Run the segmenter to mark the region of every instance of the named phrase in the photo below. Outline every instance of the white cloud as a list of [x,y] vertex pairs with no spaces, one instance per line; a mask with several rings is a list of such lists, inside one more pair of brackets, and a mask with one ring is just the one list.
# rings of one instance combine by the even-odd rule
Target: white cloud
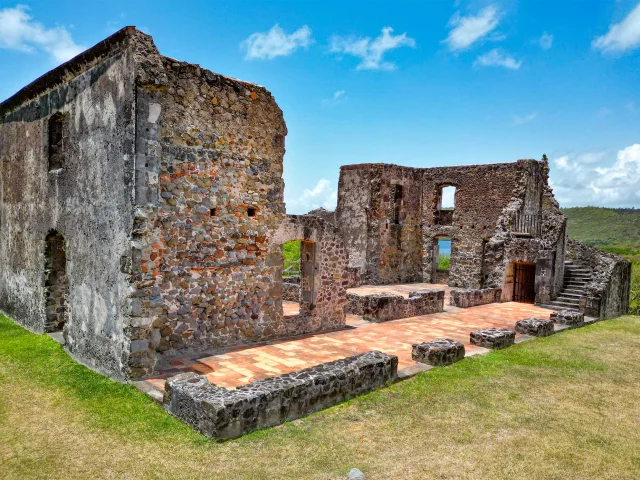
[[468,16],[461,16],[459,12],[456,12],[449,22],[449,26],[453,27],[445,41],[452,51],[463,50],[484,37],[497,27],[499,22],[499,16],[498,9],[494,6],[488,6],[479,12],[477,16],[470,15]]
[[336,208],[337,198],[337,192],[331,185],[330,181],[326,179],[320,179],[312,190],[305,189],[302,195],[295,200],[287,201],[288,205],[294,207],[290,210],[300,211],[304,213],[317,208],[322,207],[329,210],[333,210]]
[[530,114],[522,116],[515,115],[513,116],[514,124],[517,125],[521,125],[525,123],[529,122],[533,120],[537,117],[537,112],[535,112]]
[[337,90],[339,91],[335,91],[331,98],[323,100],[323,104],[328,105],[335,105],[342,102],[346,99],[345,94],[345,90]]
[[561,156],[553,161],[554,167],[551,171],[552,185],[557,198],[562,206],[591,205],[598,205],[628,207],[636,207],[640,206],[640,155],[640,144],[635,144],[618,151],[614,162],[606,151],[595,151]]
[[0,10],[0,48],[19,51],[27,53],[33,53],[39,50],[51,55],[56,62],[61,63],[68,60],[83,51],[85,47],[75,44],[69,32],[63,27],[58,27],[47,29],[41,23],[34,21],[28,12],[29,8],[23,5],[17,5],[16,7]]
[[311,30],[306,24],[289,35],[276,23],[268,32],[260,32],[254,33],[241,43],[241,47],[246,49],[246,59],[272,59],[279,56],[287,56],[293,53],[299,48],[306,48],[312,43]]
[[622,53],[628,50],[634,49],[640,46],[640,2],[627,16],[626,18],[619,23],[612,25],[606,34],[595,38],[592,43],[592,48],[599,50],[605,53]]
[[402,47],[408,47],[415,48],[415,41],[404,33],[400,35],[392,35],[393,29],[390,27],[383,27],[381,35],[372,40],[370,37],[361,38],[351,37],[343,37],[335,35],[330,39],[330,52],[334,53],[351,55],[361,59],[356,69],[359,70],[392,70],[396,68],[396,65],[390,62],[386,62],[382,59],[388,51]]
[[522,61],[519,61],[505,53],[497,49],[494,49],[478,57],[474,63],[474,65],[502,67],[509,69],[516,70],[520,68]]
[[553,35],[546,32],[544,32],[538,40],[538,43],[543,50],[549,50],[552,46],[554,38],[554,36]]

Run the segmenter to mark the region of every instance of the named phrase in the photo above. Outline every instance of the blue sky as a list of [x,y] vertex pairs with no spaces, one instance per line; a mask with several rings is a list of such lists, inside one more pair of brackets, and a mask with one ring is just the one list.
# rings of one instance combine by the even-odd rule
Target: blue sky
[[514,161],[519,158],[539,158],[546,152],[551,162],[551,183],[562,206],[590,205],[640,207],[640,4],[638,0],[563,2],[547,1],[331,2],[242,2],[94,1],[90,2],[52,1],[9,2],[0,0],[0,99],[5,99],[42,74],[125,25],[134,25],[152,35],[162,54],[201,65],[214,71],[260,84],[271,90],[284,112],[289,131],[285,161],[285,196],[289,213],[303,213],[316,206],[334,207],[340,165],[367,162],[385,162],[419,167]]

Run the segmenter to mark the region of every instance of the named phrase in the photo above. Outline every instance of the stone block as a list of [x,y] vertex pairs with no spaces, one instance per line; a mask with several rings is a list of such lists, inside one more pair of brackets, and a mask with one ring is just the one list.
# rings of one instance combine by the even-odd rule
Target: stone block
[[559,325],[564,325],[572,327],[578,327],[584,325],[584,314],[576,311],[570,310],[563,310],[559,311],[555,311],[551,313],[550,319]]
[[515,331],[511,330],[490,328],[472,332],[470,335],[470,342],[471,344],[487,348],[496,349],[501,349],[513,345],[515,338]]
[[209,383],[206,377],[191,373],[180,374],[166,381],[163,403],[167,411],[203,434],[215,439],[235,438],[254,430],[274,426],[350,399],[394,382],[397,377],[398,357],[373,351],[366,353],[256,382],[230,390]]
[[452,290],[450,296],[450,305],[462,308],[466,308],[493,303],[497,303],[501,301],[502,292],[502,288],[491,288],[487,289],[460,289]]
[[554,321],[538,318],[527,318],[529,319],[519,320],[515,326],[515,330],[517,333],[539,337],[548,336],[554,334]]
[[463,344],[449,339],[438,339],[431,342],[426,342],[412,345],[412,359],[418,362],[438,366],[448,365],[463,359],[465,355],[465,349]]

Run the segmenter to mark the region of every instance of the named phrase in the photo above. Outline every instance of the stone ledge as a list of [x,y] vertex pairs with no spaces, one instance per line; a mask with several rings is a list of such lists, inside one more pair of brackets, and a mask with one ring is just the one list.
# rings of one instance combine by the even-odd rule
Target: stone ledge
[[542,337],[551,335],[555,333],[554,328],[554,321],[538,318],[527,318],[527,319],[516,321],[515,330],[519,334],[530,335],[536,337]]
[[405,318],[442,312],[444,308],[444,298],[445,292],[441,290],[417,290],[409,293],[408,298],[395,294],[380,294],[362,295],[351,293],[347,293],[347,304],[346,313],[362,316],[365,320],[376,323]]
[[463,359],[465,355],[465,349],[463,344],[449,339],[439,339],[432,341],[412,345],[412,359],[417,362],[424,363],[435,366],[442,366],[449,365]]
[[584,325],[584,314],[582,313],[571,310],[562,310],[560,311],[555,311],[551,313],[550,318],[554,322],[559,325],[564,325],[572,328],[579,327]]
[[228,390],[209,383],[206,377],[193,373],[183,373],[166,381],[163,403],[168,412],[208,437],[220,440],[234,438],[258,429],[274,426],[309,414],[393,383],[397,378],[398,357],[373,350],[367,353],[319,365],[299,371],[255,382],[234,390]]
[[508,347],[514,344],[515,336],[515,331],[511,330],[490,328],[471,332],[470,337],[470,342],[472,345],[476,345],[487,348],[496,349],[500,349]]
[[450,305],[465,308],[494,303],[499,303],[501,300],[502,292],[502,288],[491,288],[487,289],[456,289],[451,291],[450,296]]

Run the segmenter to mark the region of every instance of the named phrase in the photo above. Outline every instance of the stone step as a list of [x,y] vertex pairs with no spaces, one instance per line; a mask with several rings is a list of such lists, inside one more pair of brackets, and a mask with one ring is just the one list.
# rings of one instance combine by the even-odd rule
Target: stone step
[[572,280],[565,282],[564,285],[566,287],[584,287],[586,286],[588,282],[574,281],[570,281]]
[[577,307],[581,304],[580,303],[578,299],[568,298],[570,297],[565,297],[559,296],[561,297],[557,297],[555,301],[558,302],[566,304],[573,305]]
[[581,280],[585,280],[587,281],[591,279],[591,275],[586,275],[580,274],[578,275],[572,274],[568,275],[566,275],[565,278],[576,279]]
[[567,268],[566,271],[572,274],[590,274],[592,273],[591,270],[587,269],[575,268]]
[[550,305],[552,305],[559,308],[560,309],[566,309],[579,311],[579,304],[577,305],[572,303],[568,303],[555,300],[550,302]]
[[576,311],[578,310],[572,307],[561,306],[549,304],[541,304],[540,307],[543,308],[559,311],[562,310],[571,310]]
[[564,297],[578,299],[583,295],[580,293],[575,293],[570,291],[564,290],[562,291],[561,291],[559,296]]
[[585,289],[573,288],[565,288],[559,293],[564,294],[568,293],[580,296],[583,296],[585,291],[583,290]]

